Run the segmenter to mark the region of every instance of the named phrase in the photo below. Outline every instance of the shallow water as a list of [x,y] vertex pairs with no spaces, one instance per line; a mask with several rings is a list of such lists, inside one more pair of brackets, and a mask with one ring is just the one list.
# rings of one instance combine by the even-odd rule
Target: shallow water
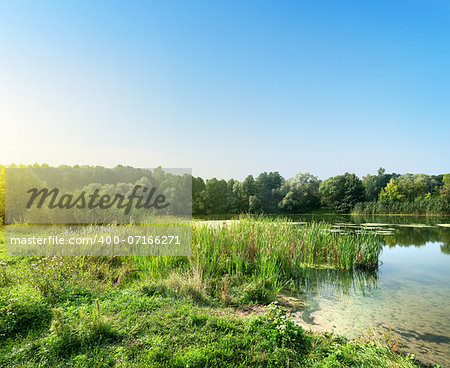
[[[298,294],[292,295],[307,303],[297,303],[297,312],[293,315],[304,327],[319,331],[332,331],[350,338],[356,337],[369,327],[391,330],[403,346],[402,351],[412,353],[421,361],[427,363],[437,363],[444,367],[450,367],[450,217],[436,216],[360,216],[319,214],[290,216],[294,226],[299,226],[303,223],[313,221],[322,221],[333,224],[335,231],[356,231],[361,228],[368,228],[378,232],[383,238],[385,245],[382,252],[380,265],[377,270],[369,271],[360,270],[348,271],[307,269],[298,281]],[[217,216],[203,219],[212,220],[223,220],[234,217]]]
[[376,271],[361,271],[307,270],[299,282],[301,292],[297,296],[306,301],[306,308],[298,311],[296,315],[305,327],[320,331],[333,331],[351,338],[355,337],[368,327],[391,329],[404,346],[401,350],[414,353],[422,362],[438,363],[443,367],[450,367],[450,228],[438,225],[449,224],[450,218],[408,218],[385,218],[374,218],[368,219],[347,216],[344,220],[340,217],[335,221],[330,217],[326,220],[331,223],[340,222],[340,228],[345,228],[345,223],[354,224],[387,230],[381,231],[386,244],[381,255],[381,264]]

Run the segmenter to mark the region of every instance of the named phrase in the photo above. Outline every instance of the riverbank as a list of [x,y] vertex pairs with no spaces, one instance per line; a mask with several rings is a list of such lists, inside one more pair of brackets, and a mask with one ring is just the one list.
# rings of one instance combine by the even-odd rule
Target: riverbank
[[49,259],[20,259],[2,261],[1,335],[0,352],[0,367],[58,367],[63,366],[86,367],[126,366],[135,367],[228,367],[333,366],[337,364],[346,366],[421,367],[412,357],[402,356],[382,341],[349,340],[333,334],[307,332],[287,317],[283,309],[273,304],[259,309],[259,315],[247,315],[255,308],[227,307],[216,302],[199,301],[194,290],[185,294],[175,288],[162,291],[151,281],[139,278],[127,264],[110,260],[80,264],[81,260]]
[[[309,332],[293,321],[282,307],[270,304],[295,270],[296,260],[301,261],[302,253],[291,253],[292,248],[286,246],[296,233],[286,233],[291,226],[280,223],[266,223],[259,236],[248,236],[264,224],[250,221],[245,228],[221,227],[209,227],[202,230],[194,228],[193,257],[136,258],[116,257],[53,257],[3,258],[0,267],[0,335],[0,367],[54,367],[63,366],[86,367],[118,366],[123,367],[216,367],[346,366],[421,367],[413,357],[398,354],[397,347],[378,337],[349,340],[334,334]],[[328,262],[327,254],[334,249],[322,227],[314,227],[308,232],[312,239],[323,237],[326,247],[313,248],[314,262]]]

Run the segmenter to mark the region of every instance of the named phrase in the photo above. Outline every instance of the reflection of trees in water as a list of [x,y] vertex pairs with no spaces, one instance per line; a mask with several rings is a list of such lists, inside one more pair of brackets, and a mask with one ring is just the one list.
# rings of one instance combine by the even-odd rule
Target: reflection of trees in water
[[440,246],[441,252],[445,254],[449,254],[450,256],[450,242],[447,242]]
[[330,292],[338,296],[348,296],[352,293],[365,295],[369,291],[378,287],[378,270],[363,270],[357,269],[350,271],[346,271],[330,269],[312,269],[308,268],[303,270],[303,276],[296,282],[296,286],[301,294],[302,299],[306,299],[309,297],[315,297],[319,295],[324,291]]
[[421,224],[434,225],[449,222],[449,216],[392,216],[374,215],[370,216],[362,215],[352,215],[347,217],[350,221],[356,224],[373,223],[382,223],[395,225],[396,224],[403,224],[407,225],[412,224]]
[[[331,215],[320,214],[316,215],[294,215],[289,217],[293,220],[300,221],[322,221],[334,224],[338,223],[343,224],[355,225],[376,224],[390,224],[393,226],[377,226],[378,231],[390,228],[394,228],[393,235],[383,235],[384,243],[390,247],[399,246],[413,246],[420,247],[426,245],[427,242],[439,242],[444,243],[440,250],[445,254],[449,254],[448,245],[450,242],[450,228],[440,227],[436,224],[449,223],[449,216],[393,216],[371,215],[344,215],[330,214]],[[424,224],[433,226],[432,228],[422,227],[403,227],[394,225],[410,225],[412,224]],[[345,226],[340,227],[345,228]]]
[[388,235],[384,236],[384,240],[386,244],[390,247],[399,246],[414,246],[419,247],[423,246],[428,242],[441,242],[445,244],[443,245],[450,243],[450,229],[435,227],[437,228],[396,228],[392,235]]
[[368,223],[372,223],[393,224],[391,225],[402,224],[406,225],[413,224],[423,224],[435,226],[436,224],[449,223],[450,217],[448,216],[403,216],[363,215],[357,215],[327,214],[317,213],[317,214],[277,215],[280,216],[289,218],[293,221],[303,221],[307,222],[314,221],[322,221],[330,223],[350,223],[359,225]]

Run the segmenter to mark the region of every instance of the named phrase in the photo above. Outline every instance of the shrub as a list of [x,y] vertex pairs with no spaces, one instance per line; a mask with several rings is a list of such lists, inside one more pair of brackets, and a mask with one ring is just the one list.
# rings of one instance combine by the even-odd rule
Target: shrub
[[267,313],[254,319],[250,322],[250,332],[260,337],[268,354],[267,359],[270,366],[280,367],[281,366],[295,366],[303,361],[304,358],[311,346],[311,338],[306,334],[301,326],[296,325],[292,319],[287,316],[285,309],[273,303],[268,308]]

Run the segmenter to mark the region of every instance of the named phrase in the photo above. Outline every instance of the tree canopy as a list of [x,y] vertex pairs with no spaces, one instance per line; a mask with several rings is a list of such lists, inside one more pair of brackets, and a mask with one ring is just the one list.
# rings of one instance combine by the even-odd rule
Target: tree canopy
[[[249,175],[242,181],[231,179],[227,180],[214,178],[205,180],[199,177],[186,177],[177,184],[180,188],[192,185],[192,214],[198,215],[253,213],[282,213],[289,214],[310,212],[321,209],[329,209],[345,213],[349,212],[380,213],[450,213],[450,173],[439,175],[386,173],[385,169],[379,168],[376,174],[368,174],[361,179],[352,172],[334,176],[322,181],[309,173],[299,173],[288,179],[284,179],[279,172],[263,172],[256,177]],[[119,165],[112,170],[99,166],[75,166],[73,167],[89,169],[75,176],[69,173],[60,185],[72,190],[94,182],[116,185],[116,191],[122,185],[124,193],[130,190],[128,183],[163,186],[167,176],[161,168],[157,168],[151,173],[145,170]],[[4,219],[5,203],[5,166],[0,165],[0,217]],[[7,167],[50,167],[46,164],[10,165]],[[176,189],[166,188],[167,196],[176,200]],[[60,168],[70,167],[66,165]]]

